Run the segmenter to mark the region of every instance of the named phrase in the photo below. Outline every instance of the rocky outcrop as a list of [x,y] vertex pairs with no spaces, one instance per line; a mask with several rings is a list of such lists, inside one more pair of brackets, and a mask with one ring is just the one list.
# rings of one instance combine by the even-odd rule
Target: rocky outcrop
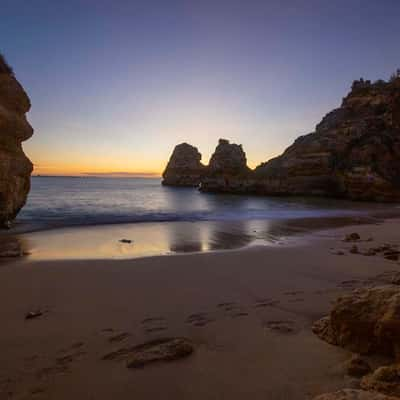
[[246,155],[241,145],[234,144],[224,139],[220,139],[217,147],[211,158],[207,169],[201,181],[200,189],[203,191],[234,192],[243,192],[249,190],[250,182],[250,173],[251,171],[247,165]]
[[282,155],[260,165],[254,171],[250,171],[246,166],[244,153],[240,146],[221,140],[201,181],[201,188],[205,191],[221,191],[254,193],[266,195],[307,195],[341,197],[357,200],[386,201],[400,201],[400,76],[394,76],[389,82],[381,81],[373,83],[361,79],[353,83],[350,93],[344,98],[340,107],[327,114],[316,127],[315,132],[299,137]]
[[383,394],[363,390],[353,389],[344,389],[336,392],[328,393],[317,396],[312,400],[395,400],[398,398],[387,396]]
[[203,175],[205,167],[201,162],[201,155],[197,148],[186,143],[183,143],[176,146],[171,156],[163,175],[162,185],[173,186],[186,186],[195,187],[199,186],[201,178]]
[[400,396],[400,365],[398,364],[387,366],[382,366],[378,368],[372,373],[364,377],[361,381],[360,387],[364,389],[376,391],[399,398]]
[[315,132],[298,138],[281,156],[259,166],[255,171],[257,178],[257,191],[266,194],[308,194],[344,197],[361,200],[396,201],[400,199],[400,78],[396,78],[389,82],[380,81],[373,84],[362,80],[354,82],[350,94],[343,99],[341,107],[327,114],[317,126]]
[[30,175],[33,169],[32,164],[28,158],[24,154],[21,143],[31,137],[33,133],[33,129],[28,122],[25,114],[29,111],[31,106],[29,98],[22,87],[16,79],[11,69],[6,63],[3,57],[0,54],[0,226],[7,226],[15,217],[25,203],[30,187]]
[[354,290],[351,294],[340,297],[334,305],[330,315],[317,322],[313,327],[313,331],[322,339],[334,345],[340,346],[361,354],[376,354],[394,357],[398,359],[400,355],[400,291],[398,285],[386,285],[382,286]]

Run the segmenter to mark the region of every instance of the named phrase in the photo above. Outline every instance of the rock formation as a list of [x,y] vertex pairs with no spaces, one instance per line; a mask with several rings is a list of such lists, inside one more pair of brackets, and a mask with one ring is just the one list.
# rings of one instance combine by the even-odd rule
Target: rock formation
[[382,366],[378,368],[372,373],[364,377],[361,381],[360,385],[362,389],[376,391],[399,398],[400,394],[400,365],[398,364],[387,366]]
[[247,165],[246,155],[241,146],[242,145],[232,144],[227,140],[221,138],[217,147],[211,158],[207,169],[201,181],[200,190],[205,191],[236,192],[248,191],[248,185],[247,178],[249,177],[250,171]]
[[11,69],[6,63],[3,57],[0,54],[0,226],[7,226],[12,219],[14,218],[25,203],[30,187],[30,175],[33,169],[32,164],[28,158],[24,154],[21,143],[31,137],[33,133],[33,129],[28,122],[25,115],[30,109],[30,100],[22,87],[16,79]]
[[312,400],[396,400],[396,397],[390,397],[383,394],[363,390],[353,389],[344,389],[336,392],[323,394],[316,397]]
[[349,294],[337,299],[329,316],[317,322],[313,327],[313,331],[322,339],[332,344],[340,346],[361,354],[377,354],[399,358],[400,354],[400,293],[398,285],[385,285],[376,287],[358,289]]
[[[349,94],[344,98],[340,107],[327,114],[317,126],[315,132],[300,137],[280,156],[260,165],[252,172],[247,166],[245,154],[240,146],[221,140],[201,180],[201,189],[205,191],[223,192],[252,193],[268,195],[308,195],[342,197],[357,200],[386,201],[400,201],[400,76],[394,76],[389,82],[381,81],[373,83],[363,80],[355,81]],[[179,171],[175,171],[174,181],[180,183]]]
[[400,200],[400,77],[390,82],[380,81],[372,84],[368,81],[355,81],[348,96],[344,98],[341,107],[327,114],[317,126],[315,132],[298,138],[282,155],[256,168],[255,173],[257,181],[256,188],[257,192],[267,194],[305,194],[335,196],[361,200],[396,201]]
[[163,175],[163,179],[162,184],[172,186],[186,186],[195,187],[199,186],[201,178],[204,172],[204,166],[201,162],[201,155],[197,148],[186,143],[183,143],[176,146],[171,156]]

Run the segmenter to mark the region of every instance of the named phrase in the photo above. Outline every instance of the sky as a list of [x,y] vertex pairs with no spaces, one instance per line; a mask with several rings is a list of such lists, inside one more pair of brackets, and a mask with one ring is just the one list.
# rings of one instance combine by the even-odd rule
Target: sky
[[270,0],[162,0],[158,1],[112,0],[0,0],[0,48],[31,98],[32,108],[27,116],[36,133],[24,146],[24,150],[33,162],[36,174],[111,174],[161,174],[176,143],[187,142],[198,147],[206,164],[220,137],[242,144],[251,167],[278,155],[300,135],[311,132],[325,114],[339,105],[355,78],[386,79],[400,66],[400,1],[396,0]]

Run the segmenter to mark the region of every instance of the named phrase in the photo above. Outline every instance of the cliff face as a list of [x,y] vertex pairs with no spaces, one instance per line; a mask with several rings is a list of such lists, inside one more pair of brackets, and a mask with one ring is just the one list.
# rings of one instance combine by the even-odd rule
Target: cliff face
[[33,129],[28,122],[25,115],[30,109],[30,100],[22,87],[15,78],[11,70],[0,54],[0,226],[5,226],[14,218],[25,203],[30,187],[30,175],[32,171],[32,164],[24,154],[21,143],[31,137],[33,133]]
[[380,81],[372,84],[368,81],[355,81],[349,94],[344,98],[340,107],[327,114],[317,126],[315,132],[300,137],[280,156],[260,165],[253,171],[247,168],[245,155],[241,147],[222,140],[218,146],[201,181],[201,189],[205,191],[242,192],[270,195],[309,195],[343,197],[358,200],[385,201],[400,201],[400,76],[388,82]]
[[255,168],[255,192],[266,194],[306,194],[345,197],[350,199],[384,201],[396,201],[400,199],[400,77],[388,83],[382,81],[372,84],[368,81],[354,81],[351,92],[343,100],[341,107],[327,114],[317,126],[315,132],[299,138],[282,155]]
[[164,171],[162,185],[173,186],[184,186],[195,187],[199,186],[201,178],[204,172],[204,166],[201,162],[201,155],[197,148],[186,143],[183,143],[176,146]]
[[246,183],[246,179],[250,172],[250,170],[247,165],[246,155],[241,146],[242,145],[232,144],[227,140],[221,138],[217,147],[211,158],[205,173],[201,181],[200,189],[203,191],[239,192],[248,190]]

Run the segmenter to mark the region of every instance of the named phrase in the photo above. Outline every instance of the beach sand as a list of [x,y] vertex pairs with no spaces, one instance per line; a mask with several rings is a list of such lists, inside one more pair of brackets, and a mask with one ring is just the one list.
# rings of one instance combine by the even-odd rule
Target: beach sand
[[[389,242],[399,244],[398,231],[399,219],[388,219],[384,223],[317,231],[303,238],[300,245],[282,245],[188,255],[173,255],[123,260],[50,260],[38,261],[23,259],[0,263],[0,347],[0,399],[7,399],[197,399],[309,399],[314,395],[344,387],[357,387],[358,381],[345,375],[344,363],[351,353],[321,341],[311,331],[311,323],[329,312],[331,302],[341,294],[358,286],[379,281],[386,274],[400,270],[399,262],[386,260],[380,255],[370,257],[349,253],[352,244],[341,241],[345,234],[357,231],[363,240],[372,237],[372,241],[362,241],[356,245],[363,249]],[[137,370],[125,367],[130,355],[104,361],[103,356],[119,349],[165,337],[185,337],[193,343],[194,351],[189,357],[171,362],[159,362]],[[35,310],[43,311],[43,316],[27,320],[24,315]]]

